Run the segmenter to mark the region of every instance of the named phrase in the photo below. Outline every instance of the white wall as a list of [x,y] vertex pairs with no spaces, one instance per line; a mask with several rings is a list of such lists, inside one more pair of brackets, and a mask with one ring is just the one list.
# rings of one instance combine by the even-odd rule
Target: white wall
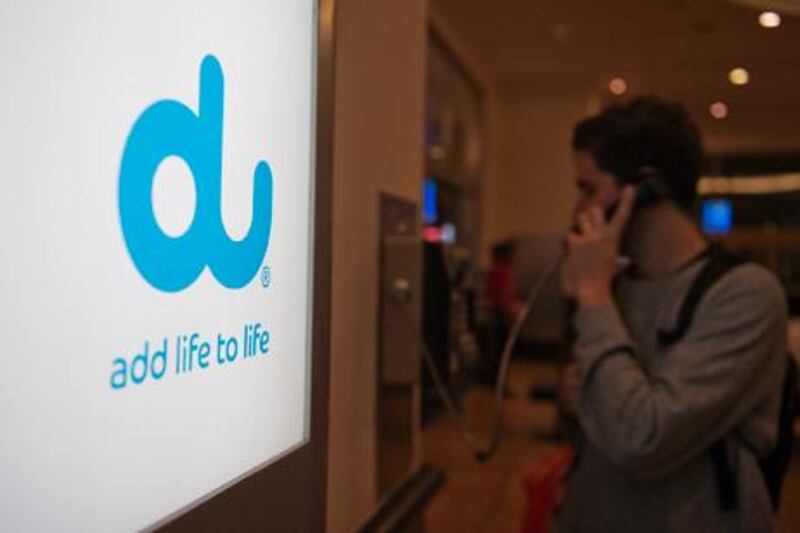
[[334,533],[351,531],[363,523],[376,507],[376,327],[377,321],[378,193],[383,191],[418,202],[421,193],[426,42],[426,0],[337,0],[336,86],[334,160],[332,312],[330,390],[327,530]]
[[485,130],[484,173],[481,191],[481,264],[488,264],[490,246],[498,240],[525,235],[547,235],[564,230],[575,197],[574,174],[571,164],[571,133],[574,123],[588,114],[588,87],[546,87],[542,89],[526,86],[522,89],[509,86],[491,76],[489,66],[481,61],[470,44],[470,36],[461,34],[440,9],[430,6],[430,17],[432,25],[481,88],[485,101]]
[[572,204],[575,198],[574,173],[571,161],[571,135],[573,124],[587,114],[586,92],[565,90],[557,93],[504,93],[497,101],[493,144],[495,148],[494,167],[485,188],[484,232],[486,246],[499,239],[527,235],[545,235],[563,231],[567,224]]
[[492,78],[486,64],[481,62],[475,49],[469,44],[469,40],[454,27],[444,13],[431,4],[429,8],[429,24],[445,43],[448,49],[465,69],[472,80],[480,89],[484,102],[483,149],[483,166],[482,181],[480,185],[480,216],[478,232],[480,246],[479,263],[488,266],[490,242],[493,237],[490,233],[491,221],[486,218],[491,218],[495,212],[494,203],[498,167],[499,137],[499,124],[498,119],[501,96],[498,86]]

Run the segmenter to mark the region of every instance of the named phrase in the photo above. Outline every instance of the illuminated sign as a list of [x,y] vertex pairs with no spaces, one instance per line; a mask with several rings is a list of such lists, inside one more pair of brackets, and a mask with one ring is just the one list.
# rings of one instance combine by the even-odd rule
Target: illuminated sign
[[309,437],[309,394],[314,185],[316,2],[303,0],[136,1],[85,0],[81,2],[0,2],[0,62],[7,73],[0,88],[0,239],[4,251],[0,265],[0,424],[0,531],[132,531],[157,525],[306,443]]
[[[253,279],[267,250],[272,216],[272,174],[268,164],[261,160],[255,168],[252,222],[246,236],[240,241],[231,240],[224,227],[221,210],[224,86],[222,69],[215,56],[207,56],[202,63],[200,79],[199,109],[197,114],[182,103],[172,100],[162,100],[148,107],[138,119],[128,138],[121,166],[119,190],[120,218],[127,246],[139,270],[152,285],[164,291],[179,291],[194,282],[207,265],[223,285],[230,288],[241,288]],[[191,168],[197,199],[191,225],[180,237],[170,237],[159,227],[152,206],[152,186],[159,164],[170,156],[181,157]]]

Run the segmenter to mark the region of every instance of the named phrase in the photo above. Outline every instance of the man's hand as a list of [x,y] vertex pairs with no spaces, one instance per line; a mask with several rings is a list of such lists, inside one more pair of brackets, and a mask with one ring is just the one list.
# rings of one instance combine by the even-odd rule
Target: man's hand
[[611,283],[618,270],[618,255],[620,239],[630,216],[637,190],[631,185],[622,189],[617,210],[610,221],[606,222],[603,211],[598,205],[578,214],[577,221],[580,233],[570,232],[566,237],[567,253],[562,272],[565,293],[575,298],[580,307],[588,307],[612,302]]

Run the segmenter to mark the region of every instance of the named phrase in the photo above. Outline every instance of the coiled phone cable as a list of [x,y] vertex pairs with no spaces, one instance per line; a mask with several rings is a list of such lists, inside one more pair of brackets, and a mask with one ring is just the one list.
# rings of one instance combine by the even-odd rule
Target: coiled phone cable
[[422,349],[422,357],[431,375],[436,390],[446,408],[457,424],[463,441],[478,462],[484,463],[492,457],[499,447],[503,426],[503,395],[506,387],[512,352],[521,331],[535,305],[538,301],[545,283],[561,265],[564,256],[563,252],[548,264],[529,292],[524,304],[517,316],[504,344],[501,354],[499,369],[496,380],[491,434],[488,446],[482,446],[480,440],[469,428],[463,412],[460,410],[439,374],[434,358],[419,332],[411,323],[405,314],[401,313]]

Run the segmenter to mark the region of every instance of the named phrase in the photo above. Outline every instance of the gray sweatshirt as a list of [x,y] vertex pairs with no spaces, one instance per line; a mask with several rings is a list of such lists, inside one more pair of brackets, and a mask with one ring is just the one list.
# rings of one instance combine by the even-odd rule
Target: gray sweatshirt
[[[769,452],[776,440],[777,420],[786,353],[786,305],[782,288],[772,274],[755,264],[746,264],[729,272],[708,290],[696,310],[692,326],[681,341],[665,349],[657,344],[657,330],[674,328],[682,301],[705,260],[695,263],[673,275],[656,280],[625,277],[617,287],[618,304],[581,309],[574,318],[577,331],[576,360],[582,375],[578,419],[585,436],[579,460],[569,477],[559,532],[763,532],[772,530],[773,516],[770,500],[758,465],[758,456]],[[710,446],[723,437],[738,484],[739,503],[737,511],[721,511],[709,451]]]

